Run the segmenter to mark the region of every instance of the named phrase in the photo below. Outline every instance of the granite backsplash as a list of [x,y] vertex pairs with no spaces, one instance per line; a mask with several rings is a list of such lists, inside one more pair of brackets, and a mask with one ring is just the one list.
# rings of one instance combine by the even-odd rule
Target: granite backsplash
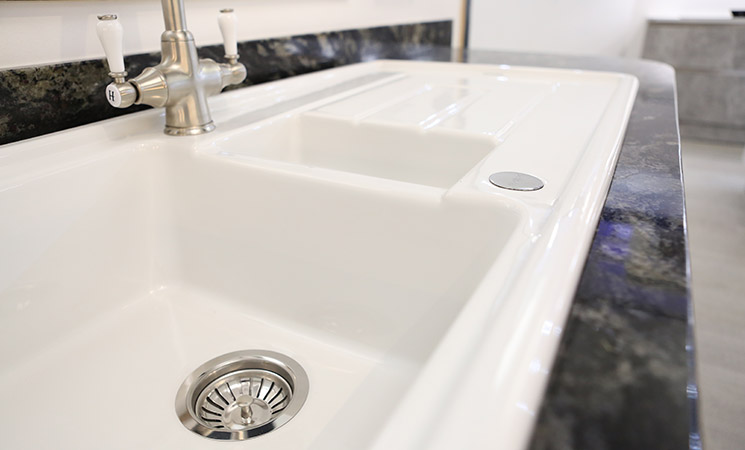
[[[441,21],[348,30],[239,42],[240,61],[246,65],[248,72],[246,80],[240,85],[227,88],[234,89],[348,64],[383,58],[412,59],[427,58],[433,47],[450,47],[452,32],[452,21]],[[97,59],[48,65],[0,70],[0,145],[9,143],[146,109],[148,106],[134,106],[127,109],[117,109],[110,106],[104,96],[105,86],[111,82],[105,60]],[[131,76],[139,74],[145,67],[156,65],[160,60],[160,52],[125,56],[125,65]],[[224,52],[221,44],[197,48],[200,57],[222,61]]]

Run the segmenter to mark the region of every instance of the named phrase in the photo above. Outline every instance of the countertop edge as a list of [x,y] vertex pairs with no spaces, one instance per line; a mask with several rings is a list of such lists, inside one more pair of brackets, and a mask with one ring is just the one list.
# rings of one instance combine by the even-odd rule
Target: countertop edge
[[692,334],[693,314],[690,292],[690,263],[687,237],[674,69],[665,63],[604,57],[543,55],[482,51],[453,51],[450,60],[459,62],[519,65],[619,72],[637,76],[640,85],[611,184],[575,296],[530,445],[530,449],[604,449],[653,448],[660,449],[701,448],[697,415],[697,394]]

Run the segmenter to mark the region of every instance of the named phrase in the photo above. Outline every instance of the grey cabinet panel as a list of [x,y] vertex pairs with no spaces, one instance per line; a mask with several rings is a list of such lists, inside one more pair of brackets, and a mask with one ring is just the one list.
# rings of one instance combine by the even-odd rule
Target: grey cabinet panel
[[679,95],[679,117],[683,120],[724,125],[745,127],[745,74],[730,74],[717,72],[691,71],[680,69],[677,73],[677,84]]
[[681,25],[650,24],[645,41],[644,52],[644,58],[665,62],[677,68],[706,69],[732,69],[737,68],[736,63],[740,64],[745,63],[745,55],[736,55],[737,42],[742,38],[745,43],[745,26]]
[[736,128],[720,126],[714,126],[710,124],[700,124],[693,122],[682,122],[680,124],[680,133],[682,138],[688,139],[723,142],[726,143],[741,143],[745,142],[745,128]]
[[731,142],[745,142],[745,20],[722,20],[693,22],[681,21],[653,21],[649,23],[642,57],[668,63],[676,68],[679,116],[682,134],[686,137]]

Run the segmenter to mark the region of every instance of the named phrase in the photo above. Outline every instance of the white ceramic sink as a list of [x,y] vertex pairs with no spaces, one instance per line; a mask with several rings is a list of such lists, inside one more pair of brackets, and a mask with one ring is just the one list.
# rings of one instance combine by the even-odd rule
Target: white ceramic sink
[[[0,148],[0,400],[5,405],[0,426],[0,448],[151,449],[251,448],[388,449],[522,448],[526,443],[614,167],[637,86],[635,78],[618,74],[511,67],[384,61],[341,68],[227,93],[210,100],[217,131],[198,137],[174,138],[161,135],[162,113],[148,111]],[[174,412],[174,397],[182,381],[195,368],[215,356],[242,349],[272,350],[288,355],[304,366],[310,381],[309,397],[298,415],[280,429],[243,443],[224,443],[197,436],[182,426]],[[489,174],[502,171],[525,172],[543,180],[546,188],[533,192],[506,191],[489,184]]]

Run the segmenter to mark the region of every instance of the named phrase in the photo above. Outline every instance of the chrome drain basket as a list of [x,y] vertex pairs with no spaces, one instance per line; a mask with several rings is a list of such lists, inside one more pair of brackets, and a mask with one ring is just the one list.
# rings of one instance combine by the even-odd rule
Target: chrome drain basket
[[176,399],[176,413],[186,428],[205,437],[222,440],[244,440],[267,433],[287,423],[301,408],[307,397],[309,385],[306,373],[298,363],[285,355],[269,351],[250,350],[230,353],[206,362],[186,378],[179,390]]

